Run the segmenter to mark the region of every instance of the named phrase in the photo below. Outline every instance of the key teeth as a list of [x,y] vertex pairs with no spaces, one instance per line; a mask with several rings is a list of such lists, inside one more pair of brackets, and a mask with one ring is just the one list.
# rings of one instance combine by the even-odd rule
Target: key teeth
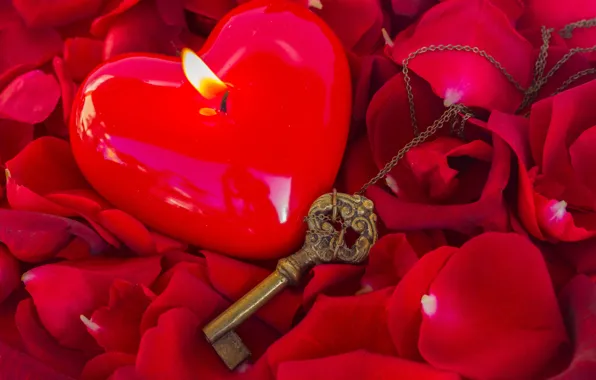
[[251,356],[251,352],[249,350],[244,344],[238,334],[233,331],[230,331],[216,341],[211,344],[228,369],[233,370],[245,361]]

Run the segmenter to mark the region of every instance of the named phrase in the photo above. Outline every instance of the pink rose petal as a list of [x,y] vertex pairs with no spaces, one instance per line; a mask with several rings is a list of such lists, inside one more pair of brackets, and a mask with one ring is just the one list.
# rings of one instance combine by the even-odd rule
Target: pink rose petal
[[0,94],[0,117],[6,118],[25,123],[35,124],[45,121],[56,106],[60,97],[60,86],[54,77],[39,70],[34,70],[15,78]]

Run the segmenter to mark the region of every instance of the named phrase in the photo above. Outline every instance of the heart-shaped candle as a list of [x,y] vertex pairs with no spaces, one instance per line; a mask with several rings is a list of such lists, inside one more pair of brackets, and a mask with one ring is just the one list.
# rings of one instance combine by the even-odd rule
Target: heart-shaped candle
[[71,131],[72,150],[82,171],[94,188],[114,205],[131,214],[154,229],[203,248],[245,258],[260,259],[279,257],[294,249],[304,237],[304,218],[312,202],[323,193],[330,191],[341,162],[348,132],[351,98],[349,67],[341,44],[325,23],[303,6],[282,0],[256,0],[237,8],[221,20],[198,55],[185,51],[181,58],[147,55],[128,56],[106,63],[94,71],[82,85],[74,104]]

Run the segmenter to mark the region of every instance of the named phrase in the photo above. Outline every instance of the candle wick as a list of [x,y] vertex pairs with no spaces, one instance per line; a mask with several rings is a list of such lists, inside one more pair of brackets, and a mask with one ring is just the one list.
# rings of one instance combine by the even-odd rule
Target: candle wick
[[229,91],[226,91],[223,96],[220,105],[220,111],[224,113],[227,113],[227,102],[229,94]]

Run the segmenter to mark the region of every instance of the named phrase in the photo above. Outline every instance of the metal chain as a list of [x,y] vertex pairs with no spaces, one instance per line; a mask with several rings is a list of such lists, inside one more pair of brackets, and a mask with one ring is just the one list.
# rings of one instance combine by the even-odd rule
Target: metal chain
[[423,47],[409,54],[402,63],[402,73],[404,76],[404,80],[409,104],[411,121],[415,136],[420,133],[418,127],[416,116],[413,89],[411,83],[411,79],[409,75],[409,68],[408,66],[411,60],[420,55],[430,52],[442,52],[446,51],[469,52],[476,54],[484,58],[494,66],[507,78],[509,82],[513,84],[515,88],[522,92],[526,91],[516,79],[492,56],[480,48],[467,45],[439,44],[441,45],[431,45]]
[[572,38],[573,30],[580,28],[590,28],[596,26],[596,18],[591,19],[585,19],[575,22],[569,24],[562,28],[559,32],[562,38],[568,39]]
[[[457,104],[451,106],[445,110],[440,118],[436,120],[430,127],[416,136],[403,147],[398,152],[378,173],[378,174],[363,186],[356,194],[363,195],[368,188],[386,176],[412,148],[418,146],[432,136],[450,120],[458,115],[460,111],[465,111],[465,107]],[[468,118],[472,116],[471,113]]]
[[[402,72],[409,105],[409,110],[412,127],[414,134],[414,138],[399,150],[397,154],[370,180],[355,194],[363,195],[368,188],[376,183],[387,175],[411,149],[421,144],[433,135],[447,123],[453,119],[452,129],[460,138],[464,138],[465,125],[470,118],[474,116],[466,107],[460,104],[455,104],[446,109],[441,116],[423,132],[419,131],[416,115],[413,90],[411,83],[409,65],[410,61],[420,55],[430,52],[457,51],[474,53],[484,58],[503,74],[510,83],[518,90],[524,93],[524,97],[518,111],[518,113],[534,102],[540,90],[568,60],[578,53],[588,53],[596,51],[596,46],[583,48],[579,47],[573,48],[566,54],[544,75],[546,67],[550,42],[554,29],[541,27],[542,43],[538,57],[535,63],[533,80],[530,88],[526,89],[492,56],[480,48],[467,45],[457,45],[449,44],[431,45],[420,48],[408,55],[402,62]],[[587,20],[583,20],[566,25],[559,32],[563,38],[571,38],[573,30],[579,28],[588,28],[596,26],[596,18]],[[565,90],[574,82],[587,75],[596,74],[596,69],[591,68],[579,72],[571,76],[559,87],[553,95]],[[462,112],[460,126],[456,129],[457,117]]]

